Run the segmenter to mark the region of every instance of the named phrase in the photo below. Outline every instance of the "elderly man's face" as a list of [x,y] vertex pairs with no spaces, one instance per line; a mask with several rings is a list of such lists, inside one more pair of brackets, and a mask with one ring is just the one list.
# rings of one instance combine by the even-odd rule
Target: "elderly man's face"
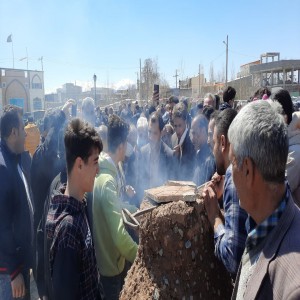
[[210,106],[214,107],[214,103],[213,99],[209,98],[211,97],[207,97],[204,99],[203,106],[203,107]]

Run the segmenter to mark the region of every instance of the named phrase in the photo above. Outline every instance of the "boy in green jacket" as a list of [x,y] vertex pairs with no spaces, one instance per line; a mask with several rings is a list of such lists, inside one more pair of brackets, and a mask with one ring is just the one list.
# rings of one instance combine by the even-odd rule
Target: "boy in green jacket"
[[100,171],[98,176],[95,181],[93,195],[92,208],[93,236],[95,245],[97,261],[101,276],[101,280],[105,294],[108,299],[119,299],[119,294],[122,288],[126,274],[125,261],[133,262],[136,255],[138,246],[132,239],[126,230],[123,223],[121,211],[124,206],[120,200],[120,190],[121,186],[117,168],[118,163],[124,160],[125,156],[129,126],[121,119],[116,115],[111,115],[109,119],[108,128],[108,153],[103,153],[99,158],[99,165]]

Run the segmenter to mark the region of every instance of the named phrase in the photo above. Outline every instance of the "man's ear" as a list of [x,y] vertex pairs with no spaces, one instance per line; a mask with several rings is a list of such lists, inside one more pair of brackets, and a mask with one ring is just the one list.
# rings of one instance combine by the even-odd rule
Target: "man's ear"
[[246,157],[243,162],[242,170],[243,174],[244,175],[246,179],[246,183],[249,188],[251,188],[253,185],[255,177],[255,167],[254,163],[252,159],[248,157]]
[[82,169],[84,161],[83,163],[83,160],[79,157],[77,157],[74,163],[73,169],[80,170]]
[[230,149],[227,149],[229,145],[227,142],[227,140],[225,136],[223,135],[221,135],[220,139],[221,149],[223,153],[228,150]]
[[13,127],[11,131],[10,136],[16,136],[17,134],[17,128]]

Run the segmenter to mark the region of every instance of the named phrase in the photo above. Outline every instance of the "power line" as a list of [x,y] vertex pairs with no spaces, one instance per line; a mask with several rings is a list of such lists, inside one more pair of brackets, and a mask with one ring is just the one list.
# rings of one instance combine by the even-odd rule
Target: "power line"
[[254,58],[257,58],[257,56],[245,54],[229,49],[231,50],[228,51],[242,56]]

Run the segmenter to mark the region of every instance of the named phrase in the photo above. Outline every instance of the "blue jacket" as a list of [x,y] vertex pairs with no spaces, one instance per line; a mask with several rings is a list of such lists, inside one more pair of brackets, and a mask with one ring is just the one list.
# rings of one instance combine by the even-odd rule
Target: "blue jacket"
[[28,269],[31,267],[32,263],[33,247],[32,249],[33,235],[32,229],[33,223],[32,209],[30,209],[24,183],[18,171],[18,165],[20,162],[20,155],[17,155],[11,152],[3,139],[0,144],[0,229],[0,273],[10,274],[12,280],[21,272],[23,268]]

